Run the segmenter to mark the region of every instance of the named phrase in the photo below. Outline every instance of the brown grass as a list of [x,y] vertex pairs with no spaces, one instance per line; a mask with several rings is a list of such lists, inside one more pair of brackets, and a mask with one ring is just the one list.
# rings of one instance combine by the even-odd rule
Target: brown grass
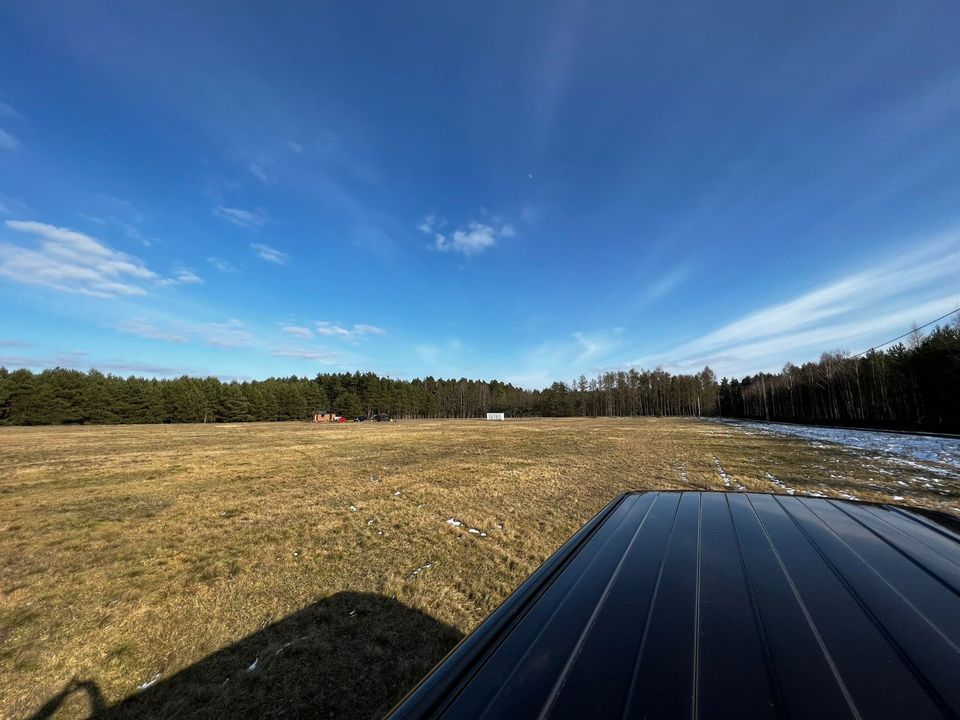
[[[946,507],[957,495],[907,491],[894,483],[915,474],[894,463],[870,462],[853,452],[756,435],[710,423],[680,420],[576,420],[504,422],[450,421],[339,425],[277,424],[0,429],[0,715],[82,717],[99,707],[103,716],[229,717],[238,714],[372,717],[382,713],[462,635],[474,627],[578,527],[622,490],[675,488],[724,489],[718,464],[738,487],[775,492],[768,472],[796,490],[888,501],[895,491],[919,506]],[[137,687],[159,675],[159,683],[140,693]],[[874,480],[879,466],[885,486]]]

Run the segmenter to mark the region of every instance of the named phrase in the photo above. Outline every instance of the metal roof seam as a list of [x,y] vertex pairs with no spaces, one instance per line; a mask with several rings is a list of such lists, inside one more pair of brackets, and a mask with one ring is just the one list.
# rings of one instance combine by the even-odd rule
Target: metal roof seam
[[945,641],[954,651],[960,654],[960,647],[950,638],[907,597],[902,593],[872,564],[845,539],[813,508],[808,505],[804,505],[805,509],[812,513],[840,542],[872,572],[908,607]]
[[603,607],[615,582],[618,578],[628,556],[635,543],[646,520],[661,494],[658,492],[646,510],[618,564],[605,587],[567,660],[538,717],[541,720],[547,717],[552,709],[565,683],[571,669],[580,655],[584,643],[592,630],[600,611]]
[[767,529],[764,525],[750,495],[746,496],[757,519],[759,525],[800,608],[841,691],[854,717],[858,720],[863,720],[850,692],[842,678],[830,653],[825,644],[821,635],[788,570]]
[[678,502],[675,511],[668,539],[663,551],[658,570],[657,578],[652,591],[640,643],[635,661],[630,683],[623,707],[622,718],[627,718],[635,694],[640,666],[649,632],[653,612],[658,596],[666,560],[674,534],[679,513],[680,503]]
[[693,720],[697,720],[699,715],[700,675],[700,646],[701,624],[702,546],[703,496],[702,492],[698,492],[697,549],[697,554],[695,588],[694,621],[693,676],[692,681],[693,695],[691,705],[691,715]]
[[[955,542],[960,542],[960,534],[942,526],[930,523],[928,519],[917,513],[910,512],[901,508],[894,506],[885,506],[894,512],[939,534]],[[953,522],[959,522],[955,516],[949,515],[945,518]]]
[[[960,590],[934,570],[905,549],[901,547],[889,538],[884,536],[832,500],[831,504],[859,524],[872,534],[896,551],[924,572],[929,575],[955,595],[960,596]],[[922,545],[939,556],[951,562],[952,560],[946,557],[936,549],[914,536],[904,532],[881,516],[874,513],[872,508],[866,507],[863,509],[878,520],[883,522],[904,536]]]
[[[552,620],[563,606],[563,602],[573,591],[579,585],[577,581],[567,591],[550,616],[544,623],[542,627],[524,654],[516,664],[513,670],[505,680],[509,680],[522,666],[523,661],[535,646],[537,641],[544,633]],[[508,683],[505,681],[499,690],[490,699],[478,717],[482,720],[482,718],[486,717],[489,710],[500,696],[504,689],[508,688]],[[624,513],[623,518],[622,516],[614,527],[614,531],[621,526],[629,513]],[[613,532],[604,542],[601,548],[613,538]],[[589,567],[596,559],[596,554],[587,566]]]
[[743,552],[743,547],[740,529],[735,520],[730,502],[729,495],[725,493],[724,498],[737,546],[738,554],[744,581],[750,601],[754,617],[755,626],[757,630],[763,652],[772,694],[776,704],[775,708],[778,716],[783,717],[784,700],[779,678],[774,664],[762,618],[756,593]]
[[801,524],[790,510],[784,506],[780,498],[776,496],[774,499],[794,525],[824,562],[866,616],[898,656],[924,690],[946,717],[953,716],[949,705],[936,688],[931,684],[926,676],[916,665],[901,644],[869,606],[858,592],[821,547]]

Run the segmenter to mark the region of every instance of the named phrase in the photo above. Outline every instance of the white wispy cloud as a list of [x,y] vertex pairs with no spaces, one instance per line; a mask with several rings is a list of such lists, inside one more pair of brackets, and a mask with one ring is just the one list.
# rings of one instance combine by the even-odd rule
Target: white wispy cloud
[[61,367],[85,371],[92,368],[102,372],[118,374],[132,374],[165,377],[199,374],[195,368],[166,366],[148,362],[118,359],[99,359],[88,357],[86,352],[75,352],[43,356],[26,356],[0,355],[0,366],[11,368],[15,367],[39,370]]
[[22,146],[21,142],[14,136],[10,133],[2,128],[0,128],[0,149],[12,151],[20,149]]
[[115,327],[118,332],[135,335],[143,338],[176,343],[186,343],[189,339],[187,335],[165,330],[150,322],[141,318],[136,318],[119,322]]
[[556,380],[567,381],[583,373],[592,376],[606,366],[610,356],[623,346],[625,329],[620,327],[579,331],[543,342],[522,352],[517,361],[502,370],[498,375],[518,385],[529,388],[544,388]]
[[387,332],[382,328],[373,325],[365,324],[355,324],[351,327],[347,327],[327,321],[321,321],[316,324],[315,332],[320,335],[330,337],[337,337],[348,340],[355,341],[370,335],[383,335]]
[[339,364],[343,362],[344,357],[340,352],[324,349],[296,347],[285,347],[272,350],[272,355],[278,357],[291,358],[314,361],[329,365]]
[[481,214],[484,218],[484,222],[472,221],[456,229],[452,233],[441,232],[448,222],[435,214],[427,214],[417,226],[418,231],[433,236],[432,248],[444,252],[458,252],[466,256],[478,254],[494,246],[499,238],[512,238],[516,236],[516,230],[512,224],[503,222],[498,216],[488,217],[489,213],[482,209]]
[[260,181],[264,183],[271,183],[272,179],[261,165],[257,163],[251,163],[248,167],[249,172]]
[[237,272],[237,269],[230,263],[222,259],[215,256],[211,256],[206,259],[210,265],[220,272],[229,273]]
[[143,295],[146,291],[138,281],[157,280],[158,276],[139,259],[114,249],[89,235],[69,229],[39,222],[7,220],[4,225],[12,231],[29,235],[38,247],[0,242],[0,275],[25,284],[41,286],[60,291],[102,298]]
[[6,103],[0,101],[0,116],[4,117],[8,117],[16,119],[20,119],[22,117],[20,115],[13,107]]
[[753,312],[664,352],[636,357],[628,364],[642,366],[658,364],[676,371],[689,371],[710,363],[719,373],[737,375],[778,368],[788,361],[800,363],[836,349],[861,350],[863,344],[882,341],[906,331],[913,322],[920,324],[957,307],[960,302],[960,288],[955,281],[960,275],[960,232],[951,232],[912,246],[911,250],[895,258],[843,277],[790,299]]
[[423,233],[428,235],[441,228],[446,224],[445,220],[436,216],[435,214],[428,214],[423,219],[420,224],[417,225],[417,229]]
[[212,347],[229,348],[248,347],[256,344],[257,336],[247,324],[237,319],[231,319],[221,322],[197,322],[177,318],[161,317],[155,318],[135,317],[120,322],[112,326],[116,331],[154,340],[176,343],[198,342]]
[[280,265],[285,265],[289,257],[287,254],[265,244],[251,243],[250,248],[262,259],[269,262]]
[[288,140],[286,144],[292,151],[298,154],[302,153],[304,149],[302,145],[292,140]]
[[433,247],[437,250],[445,252],[451,251],[460,253],[466,256],[478,254],[494,246],[498,238],[502,237],[509,238],[514,237],[515,231],[511,225],[504,225],[498,228],[488,224],[477,222],[469,222],[465,228],[456,229],[452,234],[435,233]]
[[304,338],[313,338],[313,333],[308,327],[291,325],[286,325],[281,328],[282,332],[294,336]]
[[266,215],[263,210],[259,209],[250,210],[220,206],[216,206],[212,211],[214,215],[235,225],[249,229],[258,229],[264,226],[268,221]]
[[191,270],[187,269],[178,269],[172,277],[164,278],[158,281],[158,284],[164,286],[195,284],[203,284],[203,279]]
[[656,279],[646,287],[642,293],[643,299],[650,302],[657,300],[669,294],[683,283],[689,277],[690,273],[689,267],[679,266],[670,269]]
[[221,323],[208,323],[202,327],[200,332],[202,341],[207,345],[226,348],[243,347],[253,345],[256,337],[241,320],[231,319]]

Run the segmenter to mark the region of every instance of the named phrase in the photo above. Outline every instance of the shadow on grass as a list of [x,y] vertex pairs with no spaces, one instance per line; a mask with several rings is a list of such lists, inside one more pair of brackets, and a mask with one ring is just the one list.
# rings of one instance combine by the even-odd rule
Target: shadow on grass
[[31,720],[54,717],[58,707],[74,692],[86,692],[92,719],[117,720],[132,718],[227,718],[250,717],[275,718],[380,718],[463,637],[457,630],[395,600],[374,594],[343,592],[320,601],[269,626],[108,708],[94,683],[74,681],[37,711]]

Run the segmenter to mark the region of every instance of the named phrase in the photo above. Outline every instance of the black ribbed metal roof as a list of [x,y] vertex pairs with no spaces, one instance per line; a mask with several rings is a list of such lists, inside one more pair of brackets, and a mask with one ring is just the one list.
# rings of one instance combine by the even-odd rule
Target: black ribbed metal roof
[[656,492],[621,496],[585,526],[452,653],[395,709],[393,718],[615,717],[644,718],[930,718],[960,716],[960,525],[954,517],[893,507],[826,499],[744,493]]

